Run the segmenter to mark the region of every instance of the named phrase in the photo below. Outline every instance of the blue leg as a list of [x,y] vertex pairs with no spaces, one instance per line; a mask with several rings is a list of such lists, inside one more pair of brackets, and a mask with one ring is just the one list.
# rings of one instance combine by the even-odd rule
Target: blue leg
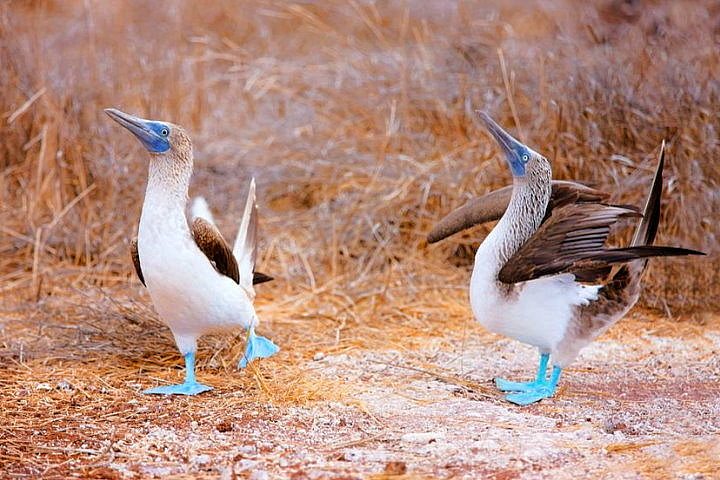
[[243,356],[239,362],[239,368],[244,368],[256,358],[267,358],[273,355],[279,351],[279,347],[270,340],[264,337],[256,335],[252,327],[249,332],[246,344],[246,349]]
[[536,388],[540,385],[546,383],[546,372],[550,354],[546,353],[541,353],[540,360],[537,373],[536,378],[533,382],[514,382],[499,378],[494,379],[497,388],[502,391],[517,391],[519,392],[528,391]]
[[554,365],[550,379],[539,385],[532,390],[512,393],[506,396],[507,400],[512,403],[523,406],[531,404],[543,399],[553,396],[556,391],[558,382],[562,371],[560,367]]
[[148,394],[154,394],[171,395],[175,394],[182,395],[194,395],[213,389],[211,387],[198,383],[195,377],[195,353],[192,352],[185,355],[185,363],[186,371],[185,382],[182,384],[161,386],[145,390],[143,393]]

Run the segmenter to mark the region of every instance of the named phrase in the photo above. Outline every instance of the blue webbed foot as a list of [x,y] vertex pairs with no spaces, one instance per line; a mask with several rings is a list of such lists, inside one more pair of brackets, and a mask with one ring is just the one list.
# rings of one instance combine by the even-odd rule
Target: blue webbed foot
[[505,398],[512,403],[523,406],[528,405],[553,396],[556,392],[557,386],[562,370],[560,366],[554,366],[550,378],[545,380],[539,378],[534,382],[535,386],[522,391],[518,391],[508,394]]
[[198,383],[195,378],[195,351],[184,354],[186,371],[185,382],[181,384],[161,386],[149,389],[142,392],[145,394],[176,395],[195,395],[207,391],[212,390],[212,387]]
[[504,392],[525,392],[530,391],[537,388],[541,384],[536,381],[530,382],[515,382],[507,380],[500,378],[495,378],[495,384],[497,389]]
[[187,382],[182,384],[161,386],[142,391],[145,394],[175,395],[195,395],[207,391],[212,390],[212,387],[195,382]]
[[246,349],[243,356],[239,362],[239,368],[244,368],[256,358],[267,358],[273,355],[279,351],[279,347],[270,340],[264,337],[256,335],[253,329],[251,329],[246,344]]
[[500,378],[495,378],[495,385],[500,391],[511,392],[526,392],[534,390],[539,387],[547,384],[546,375],[546,371],[549,358],[549,354],[545,353],[541,353],[536,378],[533,382],[516,382],[510,381]]
[[517,405],[525,406],[539,401],[545,398],[551,397],[555,392],[555,388],[548,384],[544,385],[537,385],[534,389],[530,389],[525,391],[520,391],[509,394],[505,397],[508,401]]

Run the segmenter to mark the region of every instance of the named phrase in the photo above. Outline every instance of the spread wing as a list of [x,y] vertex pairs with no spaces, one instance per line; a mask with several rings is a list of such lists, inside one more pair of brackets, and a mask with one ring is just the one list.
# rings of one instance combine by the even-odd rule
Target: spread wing
[[219,273],[228,277],[237,283],[240,283],[240,276],[237,262],[229,246],[222,236],[218,229],[210,222],[198,216],[192,221],[191,232],[194,240],[196,244],[205,255]]
[[622,217],[641,216],[637,211],[628,208],[598,204],[571,204],[553,211],[551,215],[519,250],[508,260],[499,273],[498,277],[502,282],[511,284],[549,275],[567,272],[575,273],[579,280],[590,281],[595,277],[607,273],[610,257],[603,255],[614,251],[605,249],[604,245],[610,231],[610,227]]
[[[705,255],[698,251],[676,247],[652,245],[658,227],[660,214],[660,199],[662,191],[662,173],[664,162],[664,141],[650,193],[642,216],[635,207],[601,204],[578,200],[574,193],[563,195],[567,200],[558,199],[559,205],[548,209],[544,222],[527,242],[508,260],[499,273],[498,278],[505,283],[523,282],[544,276],[568,272],[573,273],[580,282],[595,282],[611,273],[613,265],[651,257],[687,255]],[[611,226],[623,217],[643,217],[638,226],[629,247],[607,249],[605,245]],[[626,269],[618,271],[627,273]]]
[[137,236],[131,240],[130,245],[130,252],[133,263],[136,273],[140,280],[143,285],[146,286],[144,278],[141,267],[139,255],[138,250],[138,245]]
[[599,204],[572,204],[553,212],[549,219],[532,236],[506,263],[500,271],[498,277],[501,282],[509,284],[531,280],[544,276],[562,273],[573,273],[578,281],[593,282],[608,275],[613,265],[639,259],[652,257],[701,254],[693,250],[675,247],[644,245],[607,249],[604,245],[612,225],[622,218],[643,216],[636,210],[628,207]]
[[[512,186],[507,186],[471,200],[466,204],[452,212],[438,222],[428,235],[428,243],[434,243],[461,231],[483,223],[499,220],[506,210],[512,196]],[[550,218],[551,212],[568,204],[606,201],[610,195],[577,182],[556,180],[552,182],[552,189],[551,196],[544,219]]]

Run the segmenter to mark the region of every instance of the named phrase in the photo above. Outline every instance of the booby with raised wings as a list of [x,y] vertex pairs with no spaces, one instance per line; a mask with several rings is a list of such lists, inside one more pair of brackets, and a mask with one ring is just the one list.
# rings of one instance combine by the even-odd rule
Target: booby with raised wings
[[[662,147],[651,190],[643,214],[633,207],[607,204],[609,195],[576,182],[552,181],[551,163],[543,156],[512,137],[482,111],[480,118],[503,152],[513,177],[513,185],[476,199],[444,218],[428,235],[428,241],[432,243],[477,224],[495,220],[500,220],[477,249],[469,290],[472,311],[477,321],[489,330],[537,347],[541,353],[536,378],[530,382],[513,382],[496,377],[495,382],[498,389],[509,393],[505,398],[514,404],[527,405],[555,394],[562,370],[575,359],[581,350],[626,314],[639,298],[642,275],[649,257],[704,254],[690,249],[652,245],[659,225],[664,157],[664,142]],[[612,225],[624,218],[640,219],[630,246],[622,248],[607,248],[605,244]],[[552,357],[552,372],[547,376],[547,366]]]
[[195,358],[198,337],[208,333],[241,328],[248,331],[246,350],[239,366],[243,367],[256,358],[266,358],[277,352],[279,348],[268,339],[255,334],[258,319],[253,304],[255,293],[253,285],[272,278],[254,271],[256,258],[257,216],[254,178],[251,183],[236,241],[232,250],[214,224],[204,199],[195,209],[190,226],[185,213],[193,164],[192,144],[188,134],[179,126],[167,122],[147,120],[113,109],[105,109],[111,118],[134,134],[150,154],[148,182],[136,239],[131,240],[131,255],[137,275],[147,288],[159,316],[170,328],[185,362],[185,381],[181,384],[155,387],[144,391],[149,394],[171,394],[194,395],[213,388],[197,382],[195,375]]

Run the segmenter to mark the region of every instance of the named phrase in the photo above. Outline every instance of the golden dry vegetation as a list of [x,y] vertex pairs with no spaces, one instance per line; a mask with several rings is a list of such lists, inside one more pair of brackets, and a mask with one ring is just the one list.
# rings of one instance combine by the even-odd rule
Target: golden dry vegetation
[[[221,431],[227,411],[265,411],[269,422],[284,423],[293,409],[338,401],[364,422],[375,416],[362,398],[363,384],[304,365],[319,351],[328,356],[357,355],[374,350],[403,352],[421,368],[482,396],[495,396],[487,384],[429,360],[418,351],[463,349],[467,339],[498,340],[472,324],[465,294],[474,251],[484,232],[482,227],[429,247],[424,236],[438,219],[473,196],[509,183],[509,175],[494,146],[475,121],[473,110],[484,109],[553,161],[555,177],[584,180],[614,193],[613,201],[639,204],[645,195],[661,140],[669,142],[660,242],[704,250],[709,257],[653,261],[642,305],[652,313],[618,327],[614,335],[648,329],[666,338],[700,335],[718,329],[720,172],[720,9],[714,2],[620,1],[497,2],[343,1],[322,2],[244,1],[106,2],[37,0],[0,3],[0,304],[2,316],[0,398],[0,470],[9,476],[92,476],[151,475],[140,467],[154,447],[128,449],[153,424],[186,432],[199,426]],[[223,232],[234,232],[251,175],[257,178],[262,226],[261,269],[277,279],[258,288],[262,330],[284,348],[280,356],[253,367],[251,374],[237,373],[234,367],[243,345],[241,335],[212,337],[201,343],[199,375],[218,388],[211,396],[171,401],[152,401],[138,394],[143,386],[178,377],[179,360],[169,333],[158,320],[129,262],[128,241],[137,226],[148,162],[140,146],[102,114],[107,106],[184,125],[193,137],[196,169],[191,195],[203,194],[214,208]],[[217,471],[200,466],[186,474],[215,476]],[[713,347],[701,342],[699,358],[707,360]],[[693,459],[708,473],[707,451]],[[513,478],[511,470],[487,470],[498,478]],[[330,441],[337,448],[354,444],[341,436]],[[332,465],[321,471],[357,474]],[[659,314],[674,320],[650,323]],[[678,455],[697,451],[677,446]],[[232,455],[217,464],[238,463]],[[242,429],[252,424],[243,412]]]

